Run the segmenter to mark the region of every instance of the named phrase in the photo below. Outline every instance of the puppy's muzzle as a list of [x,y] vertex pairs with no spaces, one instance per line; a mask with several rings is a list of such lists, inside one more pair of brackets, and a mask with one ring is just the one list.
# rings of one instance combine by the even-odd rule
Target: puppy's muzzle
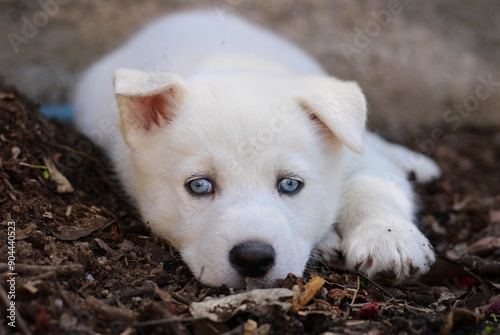
[[236,269],[241,276],[256,278],[266,275],[270,269],[275,265],[275,256],[276,256],[274,248],[268,243],[256,241],[247,241],[239,244],[233,247],[229,254],[229,260],[234,269]]

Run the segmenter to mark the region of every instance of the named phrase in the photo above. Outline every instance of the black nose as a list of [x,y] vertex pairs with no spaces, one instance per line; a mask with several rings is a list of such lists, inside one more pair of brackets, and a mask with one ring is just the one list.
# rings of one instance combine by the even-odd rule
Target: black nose
[[232,265],[243,277],[252,277],[254,278],[263,276],[275,265],[275,250],[271,245],[263,242],[253,241],[244,242],[233,247],[229,254],[229,258]]

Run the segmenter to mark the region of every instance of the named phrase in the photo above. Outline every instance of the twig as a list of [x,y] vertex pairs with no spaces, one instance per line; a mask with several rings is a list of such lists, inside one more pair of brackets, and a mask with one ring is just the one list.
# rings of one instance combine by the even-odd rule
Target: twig
[[378,284],[360,272],[358,270],[358,275],[362,277],[366,280],[373,284],[373,285],[386,295],[392,298],[395,298],[392,294],[387,291]]
[[[40,274],[40,272],[54,272],[57,274],[61,274],[65,275],[70,274],[76,274],[84,272],[84,266],[80,264],[76,264],[60,265],[57,266],[47,265],[48,266],[40,265],[16,264],[15,268],[16,272],[25,274],[26,275],[36,274]],[[0,263],[0,272],[5,272],[9,270],[9,267],[7,263]]]
[[357,297],[357,294],[360,288],[360,278],[361,277],[357,276],[357,286],[356,290],[352,290],[354,291],[353,297],[351,303],[351,305],[354,304],[355,301]]
[[500,273],[500,262],[498,261],[484,259],[480,257],[473,255],[463,254],[458,260],[459,263],[464,266],[481,274],[496,274]]
[[65,333],[68,334],[73,334],[71,333],[78,334],[99,335],[102,335],[99,333],[97,333],[92,330],[86,326],[82,325],[78,325],[76,326],[71,326],[65,329]]
[[184,322],[191,322],[195,321],[206,320],[205,318],[196,317],[184,318],[176,317],[174,318],[169,318],[144,321],[135,322],[130,324],[130,326],[135,327],[141,327],[159,325],[171,323]]
[[52,279],[56,278],[57,274],[55,272],[49,271],[36,276],[30,277],[30,281],[44,280],[48,279]]
[[121,321],[127,324],[135,322],[140,315],[136,312],[135,312],[128,308],[125,308],[112,306],[102,301],[92,297],[87,297],[86,301],[94,311],[99,319],[107,321]]
[[130,327],[128,327],[119,335],[133,335],[135,332],[134,328]]
[[33,168],[42,169],[47,169],[47,166],[40,165],[36,165],[30,164],[24,162],[20,162],[19,165]]
[[179,302],[174,299],[173,298],[171,294],[166,291],[162,290],[155,282],[148,280],[147,280],[143,283],[153,289],[155,294],[164,302],[174,302],[180,304],[180,302]]
[[57,186],[57,190],[55,190],[59,193],[71,193],[74,191],[73,187],[67,178],[57,169],[55,165],[50,158],[43,157],[44,163],[46,164],[48,173],[49,173],[50,179],[55,182]]
[[17,199],[13,193],[17,192],[16,191],[12,185],[5,176],[3,173],[1,176],[1,179],[3,183],[7,189],[7,192],[13,201],[16,201]]
[[171,294],[172,298],[178,302],[188,306],[191,305],[192,302],[186,298],[179,295],[175,293]]

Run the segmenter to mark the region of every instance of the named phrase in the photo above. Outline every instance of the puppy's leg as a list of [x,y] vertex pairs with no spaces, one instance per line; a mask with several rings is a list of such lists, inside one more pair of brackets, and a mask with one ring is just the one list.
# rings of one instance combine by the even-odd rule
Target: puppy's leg
[[413,223],[413,196],[410,183],[400,181],[397,185],[383,175],[368,171],[360,171],[346,182],[339,219],[338,230],[342,239],[340,247],[345,257],[347,268],[354,270],[358,270],[375,279],[383,279],[393,284],[397,284],[409,279],[415,278],[428,271],[430,266],[435,260],[434,252],[428,240]]
[[396,164],[407,173],[415,172],[416,182],[423,183],[429,182],[439,177],[440,173],[440,168],[432,159],[422,154],[410,150],[403,146],[386,141],[378,135],[373,133],[366,133],[366,140],[373,147],[386,157]]

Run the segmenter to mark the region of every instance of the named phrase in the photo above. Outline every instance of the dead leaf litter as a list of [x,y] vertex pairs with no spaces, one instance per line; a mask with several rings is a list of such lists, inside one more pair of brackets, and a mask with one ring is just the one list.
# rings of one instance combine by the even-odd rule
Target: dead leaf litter
[[[309,265],[305,279],[291,275],[278,281],[278,288],[235,291],[224,287],[210,288],[199,284],[174,250],[163,240],[151,235],[142,223],[120,187],[114,182],[108,161],[86,138],[67,125],[41,117],[36,104],[28,100],[14,88],[1,83],[0,88],[0,197],[1,229],[6,233],[8,222],[16,222],[16,290],[17,328],[11,328],[2,313],[0,334],[124,334],[404,334],[500,334],[500,175],[498,171],[500,143],[500,128],[462,128],[449,132],[446,142],[437,146],[433,156],[444,170],[441,179],[428,185],[417,186],[422,206],[419,216],[424,233],[430,238],[439,257],[438,262],[421,281],[404,287],[389,287],[372,282],[360,275],[345,272],[341,265],[328,268],[321,265]],[[0,242],[1,310],[7,308],[8,246]],[[403,134],[383,134],[418,150],[411,136],[412,128]]]

